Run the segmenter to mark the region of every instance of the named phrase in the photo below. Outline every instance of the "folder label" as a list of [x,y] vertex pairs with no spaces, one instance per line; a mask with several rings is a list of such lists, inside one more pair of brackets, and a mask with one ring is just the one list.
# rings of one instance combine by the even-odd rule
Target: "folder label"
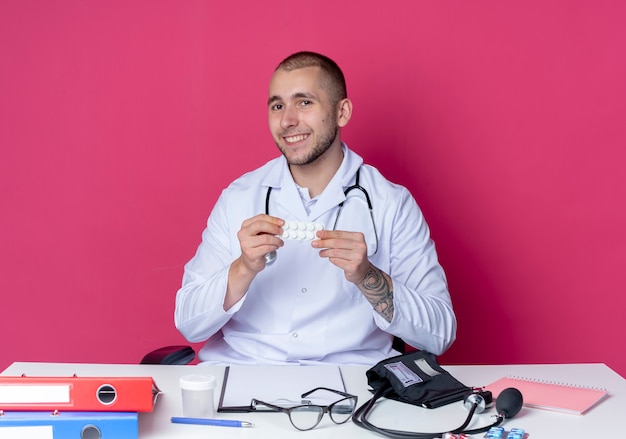
[[70,403],[70,385],[27,385],[7,385],[0,394],[0,404],[47,403]]
[[21,427],[6,427],[0,428],[0,439],[54,439],[52,426],[25,426]]

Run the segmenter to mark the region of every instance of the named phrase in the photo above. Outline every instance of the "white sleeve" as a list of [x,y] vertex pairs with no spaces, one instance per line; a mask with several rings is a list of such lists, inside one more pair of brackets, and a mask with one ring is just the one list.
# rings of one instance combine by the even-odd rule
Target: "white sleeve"
[[452,344],[456,337],[456,319],[453,309],[444,271],[439,263],[434,243],[431,239],[428,226],[420,209],[408,190],[403,188],[401,200],[394,214],[389,241],[389,274],[393,282],[394,304],[394,317],[390,323],[374,312],[377,324],[380,328],[401,338],[411,346],[428,351],[439,356]]
[[223,326],[240,307],[243,299],[226,312],[223,308],[223,304],[227,286],[229,269],[232,262],[239,255],[233,255],[231,241],[237,234],[228,228],[231,226],[226,215],[226,200],[223,193],[218,200],[207,222],[207,226],[202,234],[202,240],[194,257],[185,265],[182,284],[176,295],[176,302],[174,318],[176,327],[189,342],[199,342],[204,341],[220,330]]

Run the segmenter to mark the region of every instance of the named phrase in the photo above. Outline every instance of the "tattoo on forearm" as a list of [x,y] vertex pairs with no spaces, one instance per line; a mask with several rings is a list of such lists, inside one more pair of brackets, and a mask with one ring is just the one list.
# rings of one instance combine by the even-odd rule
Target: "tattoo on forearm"
[[359,288],[367,299],[378,313],[390,323],[394,314],[393,293],[392,284],[390,278],[380,270],[372,266],[368,271],[363,279],[359,284]]

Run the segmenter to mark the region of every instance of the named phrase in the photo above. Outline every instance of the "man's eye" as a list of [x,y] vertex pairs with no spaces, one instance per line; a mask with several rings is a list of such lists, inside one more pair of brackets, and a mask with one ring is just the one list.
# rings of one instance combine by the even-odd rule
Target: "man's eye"
[[307,106],[311,104],[312,102],[309,100],[302,100],[300,103],[301,106]]
[[273,111],[277,111],[282,109],[283,108],[282,104],[275,104],[271,106],[271,108]]

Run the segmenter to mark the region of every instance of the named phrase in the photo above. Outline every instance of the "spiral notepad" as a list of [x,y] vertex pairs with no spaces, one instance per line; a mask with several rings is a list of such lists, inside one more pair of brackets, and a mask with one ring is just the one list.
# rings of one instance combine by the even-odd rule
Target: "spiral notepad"
[[563,383],[545,381],[529,378],[510,376],[506,376],[486,386],[486,390],[491,391],[495,398],[504,389],[510,387],[517,388],[522,394],[525,406],[581,415],[604,398],[608,393],[606,389],[586,387]]

